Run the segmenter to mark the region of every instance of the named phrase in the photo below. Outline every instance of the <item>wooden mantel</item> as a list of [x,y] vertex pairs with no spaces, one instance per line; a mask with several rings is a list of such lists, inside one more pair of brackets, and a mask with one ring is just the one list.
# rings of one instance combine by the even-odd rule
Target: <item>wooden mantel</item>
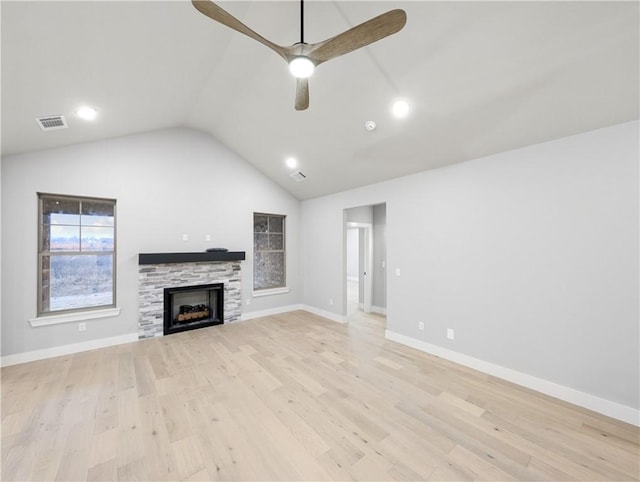
[[194,252],[172,253],[139,253],[139,265],[175,263],[204,262],[245,261],[245,252],[221,251],[216,251],[212,252]]

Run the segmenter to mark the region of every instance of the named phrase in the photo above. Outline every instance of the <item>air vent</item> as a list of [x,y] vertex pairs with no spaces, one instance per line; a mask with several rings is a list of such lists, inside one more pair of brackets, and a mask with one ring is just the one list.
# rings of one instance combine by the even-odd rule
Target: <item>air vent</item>
[[36,121],[42,131],[49,131],[61,129],[64,129],[68,127],[65,119],[63,115],[54,115],[56,116],[51,116],[36,118]]
[[290,174],[290,175],[294,180],[298,182],[302,181],[306,179],[306,176],[300,171],[295,171]]

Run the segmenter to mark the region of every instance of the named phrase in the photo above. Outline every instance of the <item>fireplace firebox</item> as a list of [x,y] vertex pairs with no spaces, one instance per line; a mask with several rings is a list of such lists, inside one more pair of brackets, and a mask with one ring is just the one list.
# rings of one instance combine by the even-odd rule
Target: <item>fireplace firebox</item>
[[164,335],[220,324],[224,323],[223,305],[224,283],[219,283],[202,285],[174,287],[164,289]]

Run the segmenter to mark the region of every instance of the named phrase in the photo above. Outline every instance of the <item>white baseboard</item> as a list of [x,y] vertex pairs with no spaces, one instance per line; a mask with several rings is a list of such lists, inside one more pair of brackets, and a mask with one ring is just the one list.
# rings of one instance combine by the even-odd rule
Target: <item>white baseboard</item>
[[84,342],[66,345],[4,356],[0,360],[0,365],[3,367],[70,354],[132,342],[138,341],[138,333],[129,334],[106,338],[97,339]]
[[504,367],[406,336],[386,329],[385,338],[442,358],[534,390],[573,404],[640,427],[640,410],[589,394],[524,373]]
[[[138,341],[138,333],[131,333],[131,334],[99,339],[78,343],[9,355],[0,357],[0,366],[5,367],[18,364],[50,358],[122,344]],[[241,321],[299,310],[307,311],[339,323],[346,323],[345,317],[309,306],[300,304],[290,305],[264,310],[243,313],[241,317]]]
[[371,306],[371,310],[374,314],[375,313],[383,315],[386,315],[386,308],[373,305]]
[[296,304],[298,305],[288,305],[269,309],[256,311],[247,312],[243,312],[241,316],[242,321],[263,317],[273,315],[289,312],[304,309],[302,305]]
[[241,319],[243,321],[261,317],[279,314],[299,310],[303,310],[342,324],[346,323],[346,317],[310,306],[301,304],[290,305],[264,310],[250,312],[242,314]]
[[340,315],[333,313],[317,308],[307,305],[300,305],[300,309],[304,310],[317,315],[328,319],[342,324],[346,323],[346,316]]

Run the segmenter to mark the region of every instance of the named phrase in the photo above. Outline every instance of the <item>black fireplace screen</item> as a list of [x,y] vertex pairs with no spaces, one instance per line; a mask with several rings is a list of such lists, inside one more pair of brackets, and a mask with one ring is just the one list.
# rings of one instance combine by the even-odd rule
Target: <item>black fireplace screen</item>
[[224,286],[222,282],[214,284],[164,288],[164,335],[209,326],[220,324],[224,323],[223,306],[223,300]]

